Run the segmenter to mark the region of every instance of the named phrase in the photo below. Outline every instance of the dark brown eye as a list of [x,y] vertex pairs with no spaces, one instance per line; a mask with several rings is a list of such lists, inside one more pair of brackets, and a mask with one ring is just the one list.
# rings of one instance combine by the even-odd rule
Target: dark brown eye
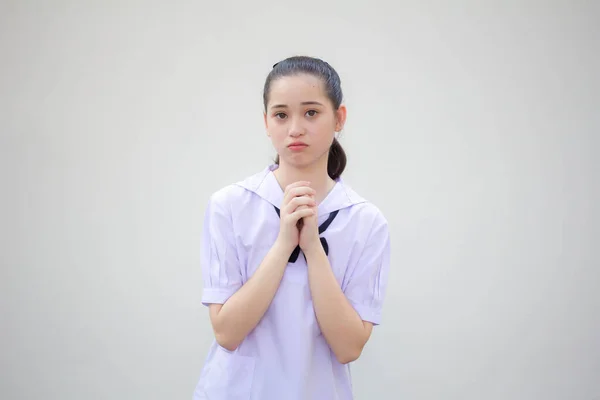
[[284,119],[286,116],[286,114],[282,113],[279,113],[275,114],[275,117],[279,119]]
[[306,114],[311,117],[315,116],[318,112],[315,110],[308,110]]

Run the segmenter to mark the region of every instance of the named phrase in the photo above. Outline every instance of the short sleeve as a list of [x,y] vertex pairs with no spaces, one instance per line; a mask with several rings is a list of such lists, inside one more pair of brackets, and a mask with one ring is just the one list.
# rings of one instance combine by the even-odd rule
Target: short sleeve
[[378,325],[381,323],[381,313],[386,290],[390,263],[390,239],[388,223],[380,214],[375,220],[365,246],[355,266],[344,291],[346,296],[362,320]]
[[201,249],[201,258],[202,274],[204,285],[202,299],[203,305],[216,304],[224,304],[242,285],[242,276],[235,247],[233,227],[229,207],[223,199],[212,196],[205,213]]

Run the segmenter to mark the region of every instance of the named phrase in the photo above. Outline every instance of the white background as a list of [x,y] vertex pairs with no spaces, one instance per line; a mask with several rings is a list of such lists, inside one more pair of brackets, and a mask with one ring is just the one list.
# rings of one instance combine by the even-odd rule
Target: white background
[[262,84],[273,63],[294,54],[322,57],[340,73],[350,116],[341,140],[350,158],[345,179],[354,189],[381,208],[392,226],[393,262],[383,320],[353,370],[356,399],[465,400],[590,400],[600,398],[600,241],[599,215],[600,85],[600,5],[593,1],[398,1],[340,2],[60,1],[0,1],[0,324],[0,399],[190,399],[212,337],[206,308],[201,307],[200,236],[204,208],[211,192],[263,169],[275,157],[262,124]]

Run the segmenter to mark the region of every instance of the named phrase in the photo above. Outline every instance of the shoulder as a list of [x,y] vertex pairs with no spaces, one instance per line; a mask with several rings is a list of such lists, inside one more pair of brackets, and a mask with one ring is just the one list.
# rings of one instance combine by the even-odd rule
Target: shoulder
[[371,219],[378,222],[387,224],[387,220],[382,211],[376,205],[369,201],[364,202],[356,205],[356,212],[362,216],[366,218]]
[[211,203],[218,204],[238,204],[242,200],[252,197],[252,194],[258,191],[269,172],[271,168],[267,167],[261,171],[245,178],[237,182],[229,184],[215,191],[210,197]]
[[216,213],[229,215],[231,217],[237,215],[241,212],[250,208],[254,208],[256,205],[255,197],[252,192],[236,184],[230,184],[219,189],[210,195],[207,210],[208,213],[212,214]]
[[266,171],[262,171],[240,181],[223,186],[211,194],[209,200],[209,207],[214,209],[229,210],[250,207],[254,205],[257,197],[255,193],[262,183],[266,176]]
[[363,247],[363,254],[368,257],[371,254],[383,254],[387,251],[389,251],[391,239],[390,228],[388,221],[380,208],[370,201],[364,199],[360,203],[354,204],[348,211],[348,216],[351,221],[350,226],[356,237]]
[[348,185],[344,184],[343,187],[344,191],[350,202],[352,204],[349,211],[351,216],[360,220],[363,224],[366,223],[373,226],[386,227],[388,226],[388,222],[380,208],[370,201],[361,196]]
[[210,195],[209,202],[211,206],[224,207],[229,207],[234,204],[242,198],[245,194],[246,190],[238,185],[234,184],[230,184],[217,190]]
[[387,235],[389,230],[389,225],[387,220],[382,211],[374,204],[368,201],[352,206],[352,217],[357,219],[362,229],[368,232],[369,236]]

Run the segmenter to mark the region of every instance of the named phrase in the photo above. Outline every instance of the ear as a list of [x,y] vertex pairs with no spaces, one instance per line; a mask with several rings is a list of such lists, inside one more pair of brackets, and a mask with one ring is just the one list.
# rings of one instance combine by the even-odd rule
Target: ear
[[341,131],[344,127],[346,120],[347,115],[347,111],[346,106],[342,104],[336,111],[336,120],[335,131],[337,132]]

